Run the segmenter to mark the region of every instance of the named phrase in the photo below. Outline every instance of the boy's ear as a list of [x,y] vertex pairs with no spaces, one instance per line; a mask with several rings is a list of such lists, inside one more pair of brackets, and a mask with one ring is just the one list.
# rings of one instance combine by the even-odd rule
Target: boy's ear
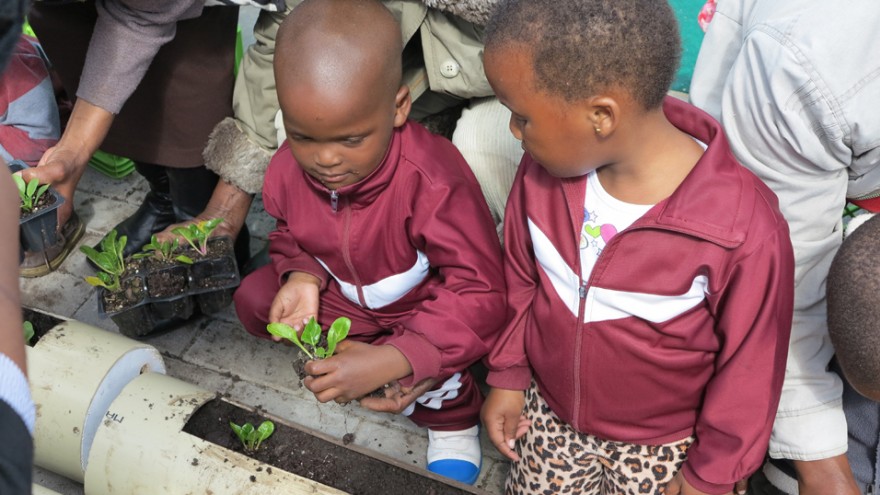
[[589,99],[588,112],[587,117],[595,131],[597,137],[607,137],[614,132],[618,124],[621,113],[620,105],[616,99],[607,95],[599,95]]
[[402,84],[399,89],[395,97],[395,106],[394,127],[399,127],[404,125],[408,117],[411,110],[412,104],[411,94],[409,88],[406,84]]

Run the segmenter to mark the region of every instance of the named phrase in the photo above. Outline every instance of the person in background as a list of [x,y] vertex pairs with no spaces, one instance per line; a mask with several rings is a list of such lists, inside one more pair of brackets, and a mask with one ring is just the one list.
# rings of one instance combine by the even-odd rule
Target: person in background
[[[505,203],[522,151],[518,143],[507,130],[508,112],[494,97],[484,74],[482,63],[482,33],[484,24],[498,0],[471,0],[451,2],[443,0],[423,0],[419,1],[385,0],[385,4],[398,20],[404,43],[404,81],[409,87],[413,105],[410,118],[425,123],[433,131],[450,137],[472,168],[481,186],[499,231]],[[244,54],[234,93],[234,117],[224,119],[214,129],[204,153],[206,165],[223,178],[208,207],[225,212],[223,217],[238,219],[243,222],[254,195],[261,191],[266,168],[274,152],[285,139],[272,70],[275,47],[275,36],[279,25],[300,0],[288,0],[285,12],[262,11],[253,29],[256,42]]]
[[[27,380],[26,358],[17,264],[20,249],[18,219],[20,210],[19,197],[10,174],[6,173],[0,179],[0,197],[6,206],[0,207],[0,230],[5,234],[0,242],[0,311],[4,316],[3,323],[0,327],[0,430],[3,440],[0,444],[0,494],[23,494],[31,492],[33,457],[33,435],[36,413]],[[24,0],[0,0],[0,75],[6,69],[10,56],[19,40],[25,13],[28,2]],[[0,163],[6,166],[4,158],[0,156]]]
[[512,112],[510,128],[526,151],[508,202],[504,228],[505,272],[511,318],[488,358],[490,392],[482,412],[483,425],[496,448],[513,461],[505,493],[556,493],[564,489],[585,494],[637,493],[679,495],[730,493],[762,465],[782,385],[791,317],[794,263],[788,229],[773,193],[758,178],[734,160],[719,124],[701,110],[667,94],[680,53],[676,19],[668,3],[654,0],[512,0],[502,3],[486,31],[485,68],[496,95]]
[[46,57],[39,44],[34,38],[21,34],[13,49],[9,64],[0,76],[0,156],[7,161],[20,160],[31,166],[36,166],[45,151],[56,143],[60,134],[59,111]]
[[[133,159],[137,171],[146,178],[150,188],[137,212],[115,227],[119,234],[128,236],[125,255],[139,250],[153,235],[180,221],[193,218],[203,211],[218,182],[218,176],[204,167],[201,154],[213,125],[232,114],[231,102],[234,79],[234,56],[238,10],[234,7],[206,7],[206,0],[113,0],[99,3],[91,0],[79,2],[36,1],[27,17],[69,95],[76,95],[73,111],[57,145],[45,152],[37,167],[22,172],[24,179],[38,178],[41,183],[51,183],[67,200],[59,209],[59,246],[49,246],[45,252],[27,253],[20,269],[23,277],[43,276],[58,267],[82,234],[83,224],[73,208],[76,185],[97,148]],[[248,236],[240,236],[236,245],[236,257],[241,264],[248,259]]]
[[[278,221],[270,237],[271,262],[245,278],[234,296],[237,313],[248,333],[268,339],[267,324],[281,321],[300,331],[311,316],[325,327],[341,316],[351,318],[351,332],[332,357],[307,363],[305,385],[321,402],[358,400],[365,408],[400,413],[428,430],[427,469],[470,485],[477,480],[482,464],[478,425],[482,394],[467,367],[486,355],[506,314],[500,247],[492,220],[473,173],[452,143],[408,119],[411,105],[410,87],[402,82],[401,39],[396,19],[382,3],[364,0],[310,0],[295,8],[279,28],[274,62],[277,90],[287,139],[270,162],[262,191],[265,210]],[[404,392],[398,397],[364,397],[388,384],[399,384]]]
[[775,465],[787,465],[796,471],[800,495],[827,494],[846,495],[859,493],[847,457],[847,425],[842,401],[843,381],[829,366],[835,351],[827,329],[826,280],[830,264],[842,242],[843,221],[841,215],[848,198],[877,211],[876,198],[880,187],[880,116],[874,109],[880,98],[880,4],[866,0],[849,1],[844,8],[834,3],[800,0],[785,2],[748,0],[718,3],[699,54],[691,89],[691,102],[720,120],[736,158],[765,182],[779,197],[780,207],[788,223],[796,258],[795,306],[785,381],[768,453]]

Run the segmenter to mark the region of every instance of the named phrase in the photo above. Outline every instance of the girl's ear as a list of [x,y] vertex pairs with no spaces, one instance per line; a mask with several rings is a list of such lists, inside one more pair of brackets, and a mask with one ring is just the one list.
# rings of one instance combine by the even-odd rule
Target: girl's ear
[[409,88],[406,84],[402,84],[399,89],[395,97],[395,104],[394,127],[399,127],[404,125],[410,113],[412,105],[412,101]]
[[604,138],[610,136],[616,129],[619,123],[619,119],[621,114],[621,109],[618,101],[610,95],[599,95],[589,99],[589,107],[587,117],[598,138]]

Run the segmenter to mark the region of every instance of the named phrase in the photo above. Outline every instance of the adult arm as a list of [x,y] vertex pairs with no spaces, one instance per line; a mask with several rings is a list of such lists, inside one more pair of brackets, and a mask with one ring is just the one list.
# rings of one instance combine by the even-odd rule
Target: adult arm
[[88,50],[72,114],[57,146],[49,149],[40,161],[39,166],[21,173],[26,179],[37,178],[43,183],[52,183],[67,200],[59,215],[59,222],[63,223],[70,216],[75,189],[91,157],[106,137],[114,117],[137,87],[160,47],[175,37],[177,20],[198,17],[203,7],[203,0],[117,0],[96,3],[98,16]]

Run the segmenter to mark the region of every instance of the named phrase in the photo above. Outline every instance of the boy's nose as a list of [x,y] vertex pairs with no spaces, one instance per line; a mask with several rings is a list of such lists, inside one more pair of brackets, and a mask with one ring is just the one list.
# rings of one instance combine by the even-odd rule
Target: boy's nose
[[341,157],[336,153],[331,150],[320,150],[315,156],[314,160],[317,165],[324,168],[329,168],[337,165],[341,163]]

